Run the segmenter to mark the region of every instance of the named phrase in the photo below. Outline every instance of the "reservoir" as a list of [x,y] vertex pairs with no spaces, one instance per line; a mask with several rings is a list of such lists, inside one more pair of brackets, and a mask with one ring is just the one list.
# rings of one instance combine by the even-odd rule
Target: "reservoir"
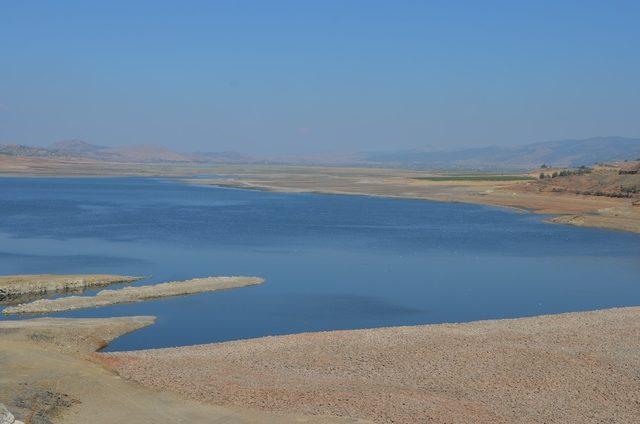
[[157,324],[115,340],[107,350],[124,350],[185,345],[301,332],[508,318],[640,304],[640,235],[543,223],[544,216],[485,206],[358,196],[277,193],[188,185],[179,181],[145,178],[0,178],[0,274],[69,273],[105,273],[149,276],[135,285],[215,275],[253,275],[267,279],[263,285],[224,291],[55,314],[64,317],[101,317],[139,315],[157,315]]

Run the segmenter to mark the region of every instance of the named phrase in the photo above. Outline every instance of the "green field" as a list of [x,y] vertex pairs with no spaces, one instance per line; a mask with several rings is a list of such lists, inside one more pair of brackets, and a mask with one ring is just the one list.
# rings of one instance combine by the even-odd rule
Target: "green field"
[[420,180],[437,181],[515,181],[534,180],[535,178],[530,176],[520,175],[449,175],[445,176],[419,177],[414,178]]

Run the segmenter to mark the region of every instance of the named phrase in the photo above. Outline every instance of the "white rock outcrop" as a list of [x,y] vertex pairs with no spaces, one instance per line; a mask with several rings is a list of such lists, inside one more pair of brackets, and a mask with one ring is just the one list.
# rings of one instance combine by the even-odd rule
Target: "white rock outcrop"
[[25,424],[21,421],[19,421],[15,419],[15,418],[1,402],[0,404],[0,424]]

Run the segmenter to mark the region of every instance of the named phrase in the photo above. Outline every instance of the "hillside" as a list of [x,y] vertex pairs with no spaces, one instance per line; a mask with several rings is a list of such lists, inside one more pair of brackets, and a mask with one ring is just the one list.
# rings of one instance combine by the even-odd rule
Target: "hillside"
[[593,196],[634,199],[634,204],[640,201],[640,160],[607,164],[603,164],[592,167],[564,170],[549,168],[541,170],[540,176],[544,175],[544,178],[540,178],[529,186],[541,192],[566,193]]

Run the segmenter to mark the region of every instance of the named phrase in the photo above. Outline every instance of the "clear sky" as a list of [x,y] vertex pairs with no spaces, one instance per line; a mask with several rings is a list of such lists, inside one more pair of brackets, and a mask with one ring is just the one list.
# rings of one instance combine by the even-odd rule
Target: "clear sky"
[[538,141],[606,135],[640,136],[640,0],[571,0],[500,1],[304,0],[119,1],[5,0],[0,3],[0,142],[44,145],[64,139],[79,139],[103,145],[158,144],[182,150],[235,150],[246,153],[290,153],[521,144]]

